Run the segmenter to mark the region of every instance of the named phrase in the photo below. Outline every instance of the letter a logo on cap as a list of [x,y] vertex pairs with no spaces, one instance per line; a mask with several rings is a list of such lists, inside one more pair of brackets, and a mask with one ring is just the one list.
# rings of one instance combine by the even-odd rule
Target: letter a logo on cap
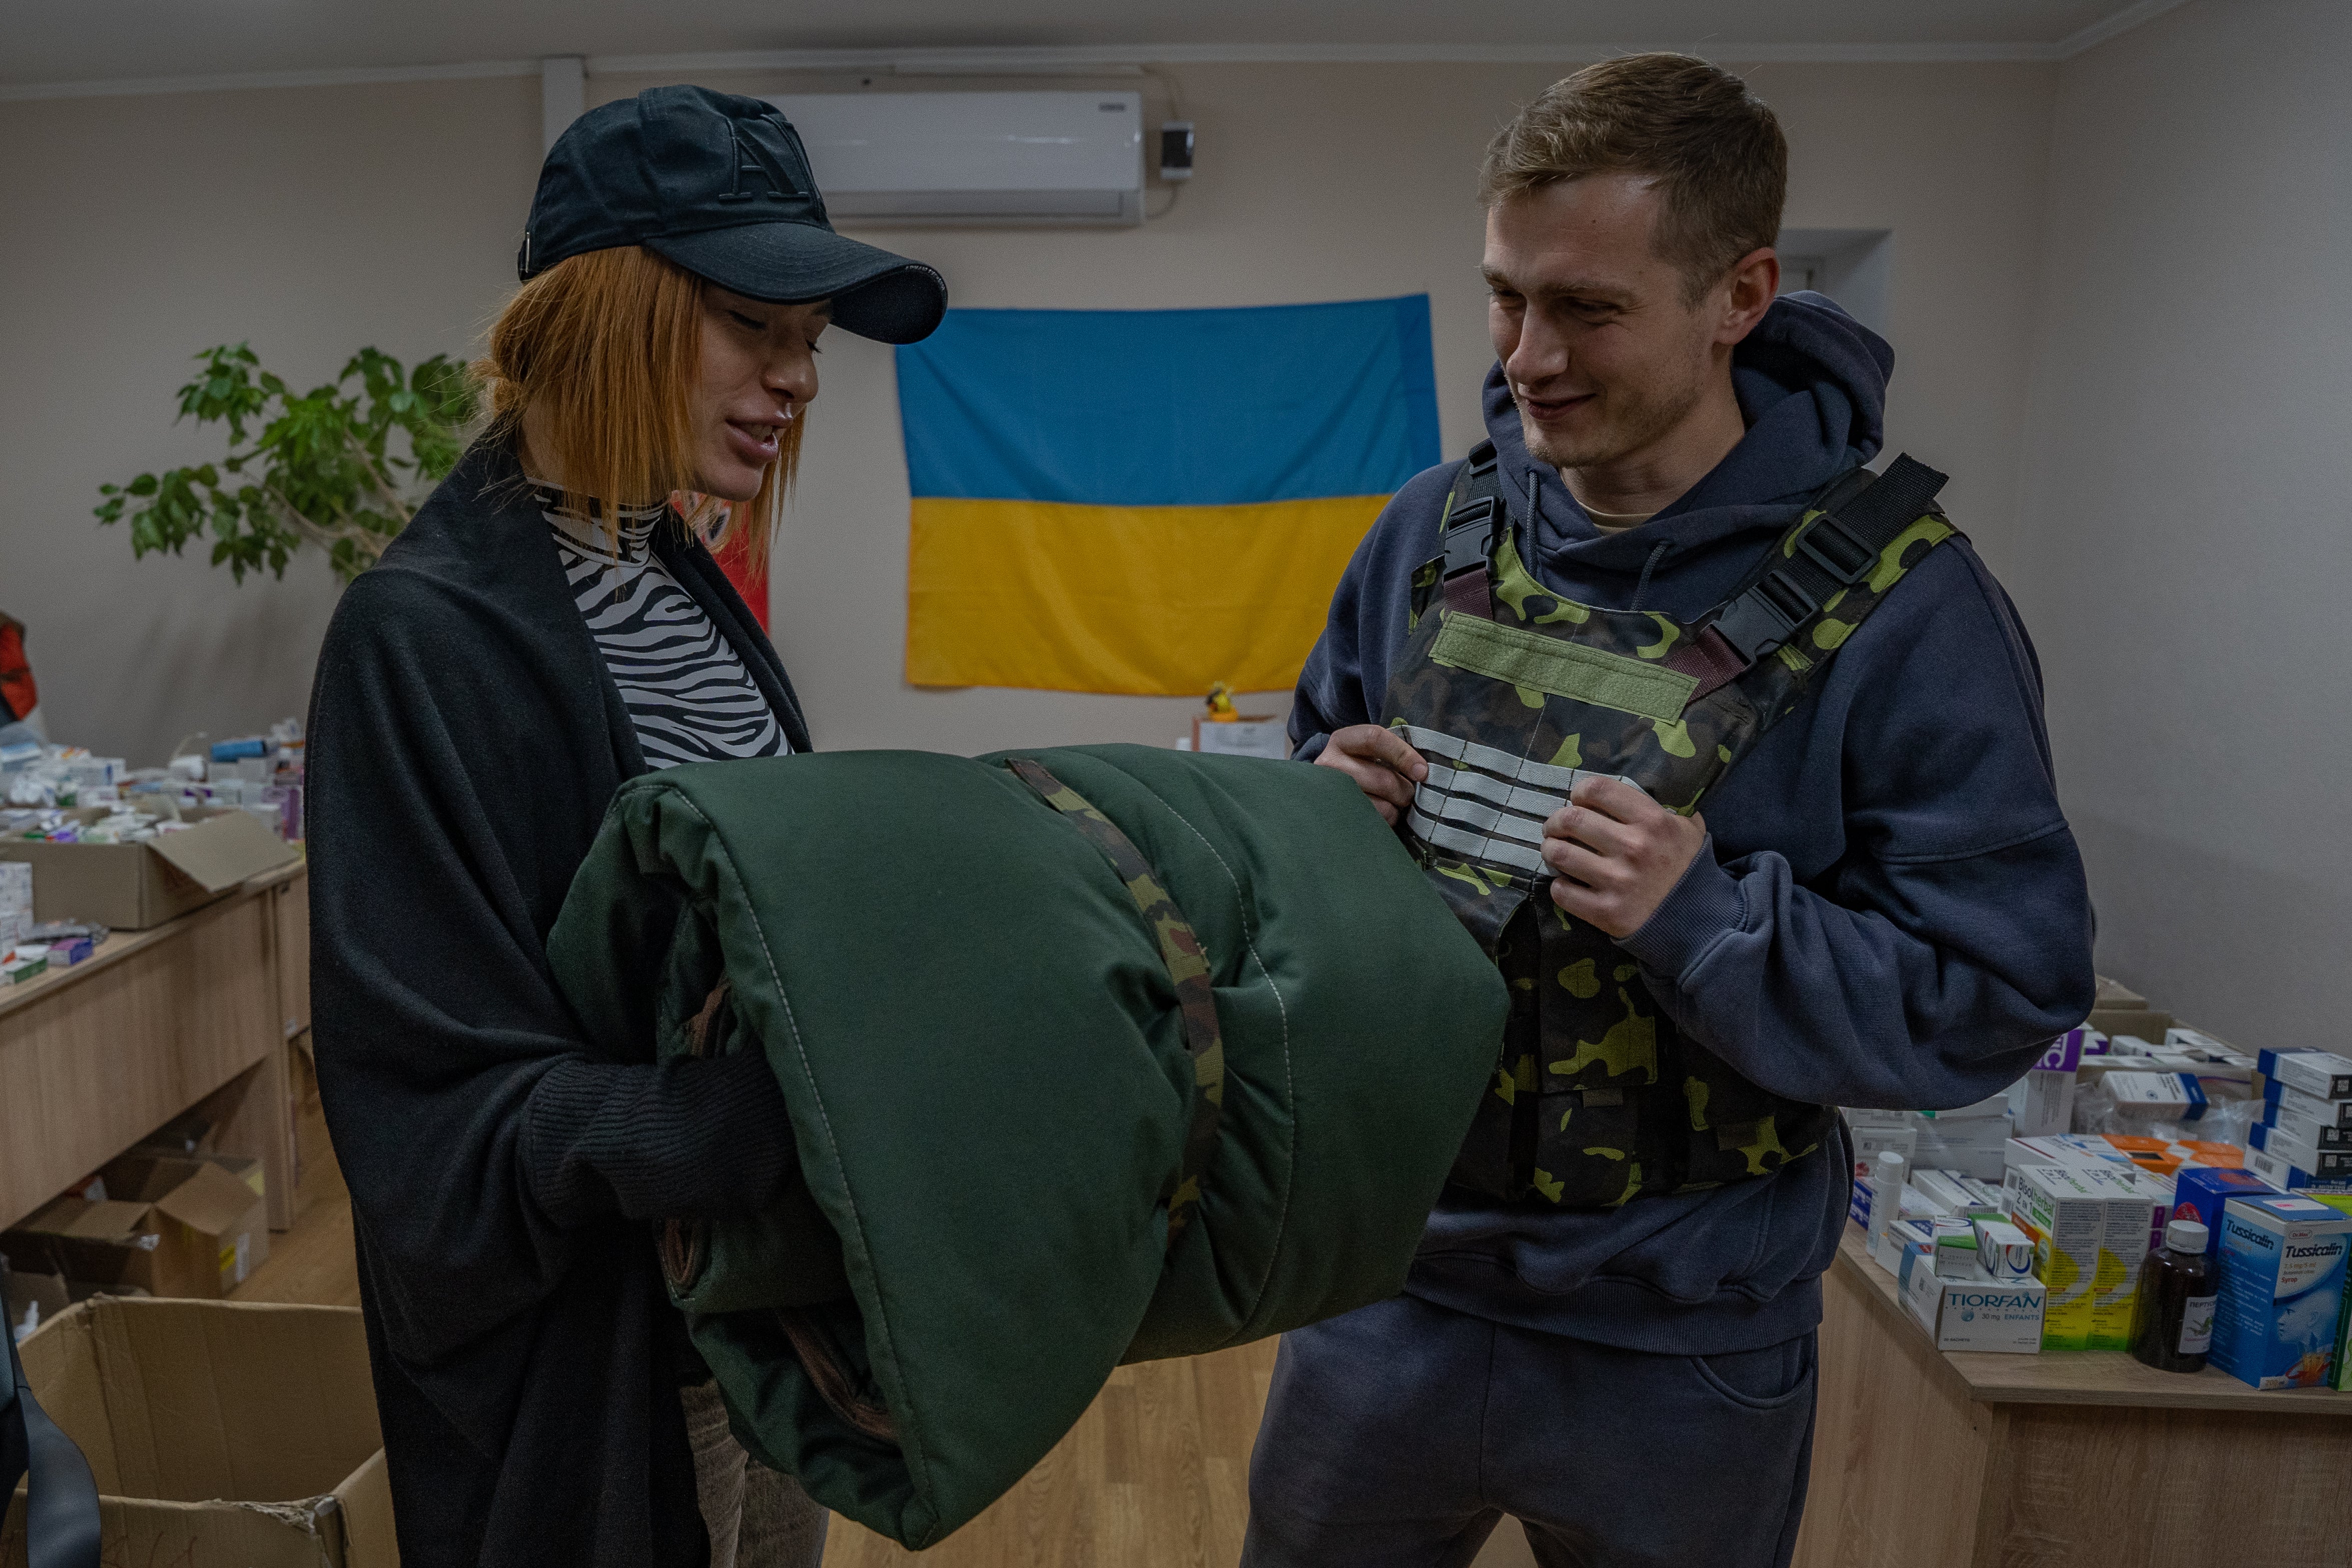
[[[761,195],[771,201],[783,201],[797,193],[780,163],[753,139],[746,138],[740,123],[729,122],[735,151],[735,160],[730,191],[717,199],[726,203],[749,202]],[[765,185],[764,191],[750,188],[752,181]]]

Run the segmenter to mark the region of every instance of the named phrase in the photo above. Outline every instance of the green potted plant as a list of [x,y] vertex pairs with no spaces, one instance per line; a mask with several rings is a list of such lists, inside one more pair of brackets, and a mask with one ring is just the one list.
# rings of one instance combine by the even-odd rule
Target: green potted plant
[[211,563],[228,566],[237,580],[265,565],[280,578],[290,555],[306,540],[325,549],[340,580],[347,582],[373,564],[462,453],[478,402],[463,363],[437,354],[409,369],[372,347],[358,351],[333,382],[297,394],[241,342],[199,353],[202,373],[179,390],[181,418],[227,425],[228,451],[221,460],[101,486],[96,515],[106,525],[128,520],[134,556],[168,549],[175,555],[205,533],[212,536]]

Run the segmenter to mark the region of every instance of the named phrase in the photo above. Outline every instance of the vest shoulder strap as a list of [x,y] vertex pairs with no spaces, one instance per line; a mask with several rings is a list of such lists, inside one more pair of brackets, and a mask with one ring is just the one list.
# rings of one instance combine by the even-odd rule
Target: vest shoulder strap
[[[1424,570],[1432,575],[1425,590],[1455,612],[1493,619],[1492,566],[1496,546],[1512,524],[1502,493],[1497,456],[1492,441],[1480,441],[1459,466],[1439,523],[1439,556]],[[1415,604],[1416,617],[1424,605]]]
[[1888,545],[1918,518],[1929,513],[1948,476],[1902,454],[1880,476],[1860,467],[1830,485],[1808,505],[1800,519],[1769,551],[1741,589],[1702,622],[1700,632],[1666,661],[1669,666],[1700,677],[1693,702],[1733,680],[1786,643],[1821,614],[1828,600],[1867,577]]

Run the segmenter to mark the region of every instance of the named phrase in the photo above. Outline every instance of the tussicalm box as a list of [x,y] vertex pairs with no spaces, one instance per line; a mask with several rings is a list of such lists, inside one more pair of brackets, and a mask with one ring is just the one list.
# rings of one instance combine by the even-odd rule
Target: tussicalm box
[[2221,1251],[2221,1279],[2210,1353],[2212,1364],[2257,1388],[2319,1387],[2328,1383],[2346,1284],[2347,1252],[2352,1252],[2352,1218],[2324,1203],[2292,1196],[2229,1199],[2224,1208]]

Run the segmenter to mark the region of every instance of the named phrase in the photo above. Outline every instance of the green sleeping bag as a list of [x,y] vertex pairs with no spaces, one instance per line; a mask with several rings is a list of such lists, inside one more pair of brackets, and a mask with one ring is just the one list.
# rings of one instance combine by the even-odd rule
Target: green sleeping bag
[[1107,745],[966,758],[919,752],[852,752],[677,767],[622,788],[548,943],[556,977],[593,1039],[615,1054],[762,1051],[788,1101],[806,1187],[756,1218],[662,1228],[662,1264],[747,1448],[832,1509],[916,1549],[934,1543],[1004,1493],[1071,1427],[1120,1362],[1202,1353],[1272,1334],[1394,1295],[1497,1055],[1508,1001],[1498,974],[1348,778],[1314,767]]

